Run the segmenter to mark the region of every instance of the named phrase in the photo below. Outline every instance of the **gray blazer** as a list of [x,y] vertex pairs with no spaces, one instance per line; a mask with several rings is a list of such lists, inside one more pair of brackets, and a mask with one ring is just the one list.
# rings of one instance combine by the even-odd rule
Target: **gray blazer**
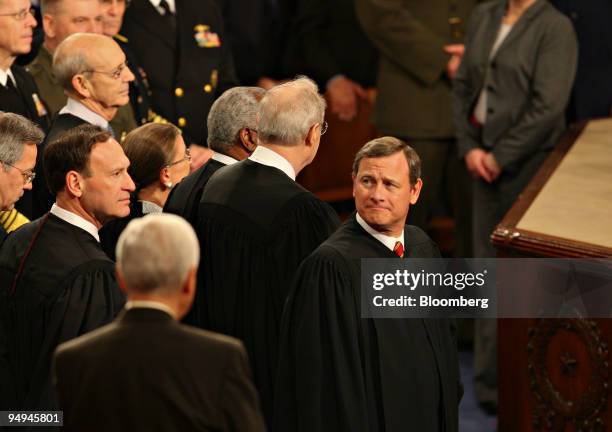
[[[469,21],[465,53],[454,83],[453,93],[454,117],[460,156],[464,156],[470,149],[481,147],[491,151],[504,171],[515,172],[529,156],[539,151],[553,148],[565,128],[564,113],[575,75],[577,60],[577,42],[571,22],[545,0],[537,0],[516,23],[491,60],[489,56],[507,6],[507,1],[495,1],[482,4],[475,9]],[[488,93],[487,116],[486,124],[481,128],[475,126],[469,121],[481,90],[485,85]]]

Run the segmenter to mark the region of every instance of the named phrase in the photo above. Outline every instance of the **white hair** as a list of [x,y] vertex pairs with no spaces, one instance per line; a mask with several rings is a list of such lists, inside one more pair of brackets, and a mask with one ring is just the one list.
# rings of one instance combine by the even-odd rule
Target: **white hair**
[[200,252],[197,237],[191,225],[182,218],[171,214],[160,213],[147,215],[131,221],[122,233],[119,238],[116,250],[117,266],[124,279],[128,292],[150,293],[156,291],[174,291],[180,288],[185,281],[190,270],[198,265]]
[[277,86],[267,91],[259,105],[257,130],[259,142],[281,145],[297,145],[307,136],[309,130],[314,124],[323,122],[326,105],[324,98],[318,92],[318,88],[315,82],[306,77],[299,77],[294,80]]

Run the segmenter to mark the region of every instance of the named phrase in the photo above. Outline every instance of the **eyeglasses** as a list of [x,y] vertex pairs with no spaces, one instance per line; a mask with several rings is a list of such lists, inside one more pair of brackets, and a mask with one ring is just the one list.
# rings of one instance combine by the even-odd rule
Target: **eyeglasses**
[[190,162],[191,160],[190,148],[186,148],[185,152],[184,157],[177,161],[173,162],[172,162],[166,165],[165,168],[169,168],[180,163],[185,161]]
[[30,170],[23,170],[19,168],[4,161],[0,161],[0,163],[1,163],[7,166],[14,168],[20,172],[23,178],[24,184],[25,185],[33,181],[36,176],[36,173]]
[[30,15],[34,16],[35,14],[35,9],[33,8],[28,8],[18,11],[20,12],[10,13],[0,14],[0,16],[10,16],[14,18],[14,19],[18,21],[22,21],[24,20]]
[[114,70],[110,72],[94,70],[87,70],[83,71],[83,73],[87,72],[92,73],[98,73],[106,75],[116,80],[121,78],[120,77],[122,76],[123,72],[129,65],[128,66],[128,61],[125,61],[124,63],[120,65]]
[[327,121],[323,121],[323,123],[321,123],[321,136],[325,134],[326,133],[328,129],[328,125]]

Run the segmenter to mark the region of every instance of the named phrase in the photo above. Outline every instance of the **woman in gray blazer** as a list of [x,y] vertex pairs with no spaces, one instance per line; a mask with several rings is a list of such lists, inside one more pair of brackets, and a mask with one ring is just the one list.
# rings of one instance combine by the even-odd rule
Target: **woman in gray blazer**
[[545,0],[508,0],[487,2],[477,7],[470,18],[464,56],[454,82],[454,115],[459,151],[474,179],[473,184],[474,200],[473,207],[474,251],[476,257],[494,256],[494,250],[489,239],[493,230],[542,163],[546,155],[557,142],[565,128],[564,113],[574,79],[577,61],[577,43],[571,22]]

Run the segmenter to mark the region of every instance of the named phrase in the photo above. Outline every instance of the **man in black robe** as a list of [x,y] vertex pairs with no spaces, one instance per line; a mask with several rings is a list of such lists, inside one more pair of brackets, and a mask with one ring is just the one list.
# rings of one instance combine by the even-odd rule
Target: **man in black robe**
[[436,258],[440,256],[437,247],[421,229],[405,224],[409,206],[416,203],[421,189],[420,162],[417,153],[397,138],[383,137],[369,142],[358,152],[353,165],[353,189],[357,212],[303,262],[298,271],[284,311],[279,350],[278,374],[275,388],[274,431],[309,431],[393,432],[414,431],[425,432],[458,431],[458,401],[461,391],[454,331],[448,320],[396,319],[365,319],[360,317],[361,258]]
[[256,149],[256,118],[259,102],[266,91],[258,87],[235,87],[223,93],[213,104],[207,118],[208,135],[207,140],[209,148],[214,151],[213,156],[202,166],[185,178],[175,187],[171,191],[164,208],[164,212],[176,214],[184,217],[196,228],[198,219],[198,208],[203,190],[211,176],[219,169],[227,165],[231,165],[245,159]]
[[271,420],[273,390],[280,320],[288,288],[299,263],[331,234],[338,225],[338,217],[331,208],[295,182],[296,174],[314,159],[325,124],[323,120],[325,103],[313,81],[301,78],[276,87],[268,91],[260,103],[258,115],[258,146],[248,159],[221,169],[212,176],[204,190],[200,204],[198,230],[203,256],[198,281],[202,293],[198,300],[197,325],[242,339],[249,353],[256,385],[261,395],[265,418]]
[[50,380],[51,355],[58,344],[110,322],[123,306],[124,298],[116,283],[113,263],[104,253],[99,245],[98,230],[107,220],[128,215],[130,193],[135,187],[127,172],[129,161],[120,146],[106,131],[91,125],[82,125],[70,131],[50,144],[45,152],[44,163],[50,186],[56,194],[56,201],[50,212],[43,217],[23,226],[8,237],[0,250],[0,403],[1,409],[22,410],[48,410],[57,407]]
[[243,344],[236,339],[177,323],[187,311],[194,297],[199,253],[197,237],[191,226],[183,219],[175,215],[156,213],[131,221],[121,235],[117,247],[117,279],[129,298],[125,308],[113,323],[59,346],[55,356],[54,369],[60,406],[64,413],[64,430],[93,432],[172,431],[264,432],[265,428]]

